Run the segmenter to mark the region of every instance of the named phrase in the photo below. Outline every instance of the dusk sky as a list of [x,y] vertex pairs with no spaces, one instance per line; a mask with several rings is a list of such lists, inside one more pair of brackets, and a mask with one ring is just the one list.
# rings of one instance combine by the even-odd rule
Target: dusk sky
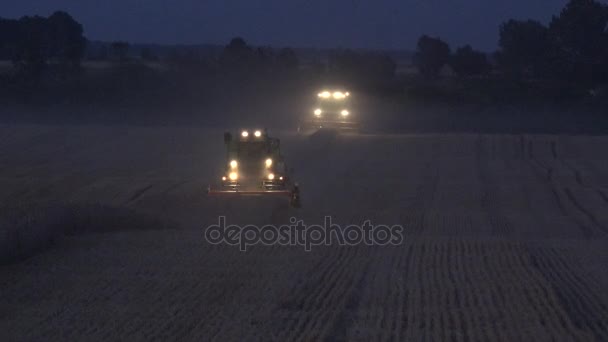
[[546,23],[566,4],[568,0],[379,0],[375,1],[349,0],[322,1],[318,0],[131,0],[0,0],[0,16],[12,18],[36,14],[47,16],[55,10],[66,10],[85,26],[85,36],[92,40],[124,40],[141,43],[225,43],[234,36],[242,36],[249,42],[256,45],[307,47],[342,47],[365,48],[414,49],[417,38],[422,34],[442,37],[455,47],[469,43],[482,50],[495,50],[497,42],[499,24],[509,18],[522,19],[532,18]]

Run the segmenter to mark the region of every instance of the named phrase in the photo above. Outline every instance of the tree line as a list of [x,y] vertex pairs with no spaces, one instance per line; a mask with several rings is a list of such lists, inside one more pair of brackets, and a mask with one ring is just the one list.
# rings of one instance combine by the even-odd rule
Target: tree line
[[217,62],[221,70],[236,75],[248,74],[260,72],[270,72],[275,71],[280,72],[297,70],[299,64],[299,60],[294,50],[290,48],[283,48],[278,50],[268,47],[259,47],[255,48],[247,44],[243,38],[238,37],[231,40],[229,44],[223,50]]
[[[413,60],[421,75],[431,78],[437,77],[446,65],[457,75],[463,77],[481,76],[496,73],[509,77],[524,79],[557,79],[586,84],[595,84],[608,81],[608,6],[594,0],[570,0],[560,13],[552,18],[548,26],[533,20],[510,20],[500,25],[498,45],[498,52],[489,55],[466,45],[452,51],[449,45],[441,39],[424,35],[418,40],[416,53]],[[85,56],[87,41],[83,34],[83,27],[66,12],[58,11],[48,17],[26,16],[19,19],[0,19],[0,59],[12,61],[18,71],[30,75],[39,75],[50,65],[59,65],[65,70],[77,68]],[[300,60],[292,48],[275,49],[267,47],[251,47],[243,38],[233,38],[218,57],[203,61],[197,56],[175,54],[168,57],[166,61],[187,65],[204,63],[208,69],[219,70],[232,75],[250,75],[264,73],[296,71],[300,66]],[[350,50],[341,50],[330,53],[327,64],[320,62],[317,72],[358,83],[363,82],[374,83],[394,79],[397,65],[389,56],[379,53],[366,53]],[[129,61],[129,43],[118,41],[109,45],[112,59],[123,62]],[[151,49],[142,49],[140,58],[145,61],[159,60]]]
[[0,18],[0,59],[12,61],[19,71],[36,75],[41,73],[50,61],[66,68],[78,67],[83,58],[86,47],[86,39],[83,34],[83,27],[67,13],[62,11],[57,11],[48,17],[34,16],[25,16],[19,19],[6,19]]
[[570,0],[559,14],[553,17],[548,26],[534,20],[510,20],[500,25],[498,45],[500,49],[491,56],[495,63],[490,63],[490,57],[484,53],[475,50],[469,45],[458,48],[453,54],[448,44],[440,39],[424,35],[419,39],[414,61],[421,74],[430,77],[437,77],[444,66],[449,65],[455,73],[461,76],[471,76],[486,75],[494,69],[506,76],[521,78],[554,79],[591,84],[608,82],[608,7],[595,0]]

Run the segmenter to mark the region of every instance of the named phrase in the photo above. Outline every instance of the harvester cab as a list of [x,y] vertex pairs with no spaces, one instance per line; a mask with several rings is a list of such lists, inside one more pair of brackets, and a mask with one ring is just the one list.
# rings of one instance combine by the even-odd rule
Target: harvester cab
[[350,92],[340,88],[326,89],[322,90],[316,94],[313,106],[298,128],[299,131],[325,129],[336,129],[342,131],[356,131],[359,125],[353,112],[352,104],[351,100],[352,96]]
[[290,175],[280,150],[280,140],[269,136],[266,130],[243,130],[234,136],[227,131],[224,135],[224,142],[226,146],[226,156],[225,169],[221,179],[221,190],[213,190],[210,186],[207,192],[211,195],[256,195],[260,196],[267,195],[283,196],[291,198],[292,205],[299,206],[299,187],[291,183]]

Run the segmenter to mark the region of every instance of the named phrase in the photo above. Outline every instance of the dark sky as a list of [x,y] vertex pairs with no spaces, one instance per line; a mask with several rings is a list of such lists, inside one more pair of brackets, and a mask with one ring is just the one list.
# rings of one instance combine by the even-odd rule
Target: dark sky
[[310,47],[347,47],[413,49],[417,38],[424,33],[445,38],[453,47],[469,43],[480,49],[493,50],[496,46],[499,23],[509,18],[524,19],[532,18],[546,22],[566,4],[567,0],[335,0],[132,0],[0,0],[0,16],[13,18],[28,14],[48,15],[57,9],[66,10],[84,25],[86,37],[95,40],[125,40],[144,43],[224,43],[234,36],[242,36],[249,42],[256,45],[264,45]]

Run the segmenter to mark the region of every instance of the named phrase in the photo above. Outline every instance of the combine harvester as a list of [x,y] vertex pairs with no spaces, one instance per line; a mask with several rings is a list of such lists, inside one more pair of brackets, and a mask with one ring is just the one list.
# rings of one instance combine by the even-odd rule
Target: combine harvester
[[340,88],[330,89],[320,91],[317,95],[315,105],[311,112],[307,114],[298,127],[298,133],[308,132],[313,133],[321,129],[325,129],[336,130],[342,132],[357,132],[359,129],[359,124],[356,119],[356,115],[352,112],[351,101],[351,96],[350,92]]
[[295,207],[300,207],[300,192],[298,184],[291,182],[289,169],[287,169],[280,151],[280,140],[269,137],[266,131],[258,130],[251,131],[244,130],[236,137],[227,131],[224,135],[224,141],[227,148],[226,169],[224,174],[221,178],[221,190],[208,187],[208,194],[212,196],[279,196],[290,200],[290,204]]

